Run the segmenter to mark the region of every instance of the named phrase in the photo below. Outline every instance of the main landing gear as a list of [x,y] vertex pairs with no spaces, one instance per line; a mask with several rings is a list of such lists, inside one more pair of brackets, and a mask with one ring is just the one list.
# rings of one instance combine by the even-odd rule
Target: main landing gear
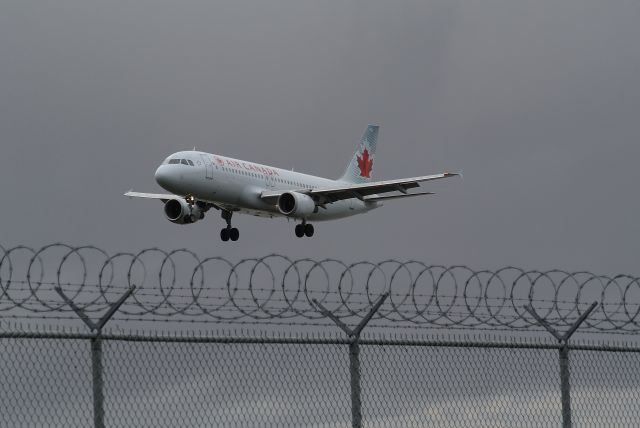
[[295,226],[295,233],[298,238],[300,238],[304,236],[311,237],[314,235],[314,228],[312,224],[309,224],[305,222],[302,223]]
[[225,210],[221,210],[221,215],[223,219],[227,222],[227,226],[221,230],[220,234],[221,240],[226,242],[230,240],[233,241],[237,241],[239,238],[239,233],[238,229],[231,226],[231,220],[233,212]]

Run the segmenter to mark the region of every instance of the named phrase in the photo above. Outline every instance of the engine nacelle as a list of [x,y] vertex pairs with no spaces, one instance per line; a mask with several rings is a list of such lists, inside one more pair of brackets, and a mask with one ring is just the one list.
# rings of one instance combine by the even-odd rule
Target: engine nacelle
[[296,192],[287,192],[280,195],[277,202],[278,211],[287,216],[304,217],[318,211],[317,207],[313,199],[307,195]]
[[164,211],[167,219],[173,223],[180,224],[187,224],[194,223],[204,217],[204,212],[198,204],[189,205],[184,199],[171,199],[166,202],[164,206]]

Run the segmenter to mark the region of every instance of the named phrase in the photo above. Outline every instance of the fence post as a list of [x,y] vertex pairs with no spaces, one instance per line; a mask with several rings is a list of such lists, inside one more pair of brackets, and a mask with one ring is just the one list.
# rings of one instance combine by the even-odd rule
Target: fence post
[[92,370],[93,401],[94,419],[94,428],[104,428],[104,405],[102,370],[102,340],[99,333],[89,340],[91,340]]
[[360,375],[359,352],[359,347],[358,338],[354,338],[349,345],[350,371],[350,380],[352,412],[352,427],[356,428],[360,428],[362,424],[361,395]]
[[560,375],[561,385],[562,423],[563,428],[572,428],[572,419],[570,393],[570,375],[569,352],[568,341],[575,332],[597,306],[599,302],[593,302],[589,308],[583,313],[564,335],[562,335],[536,313],[532,306],[525,306],[524,309],[532,315],[540,325],[541,325],[555,337],[560,342],[559,355]]
[[329,318],[340,328],[345,332],[350,339],[349,345],[350,373],[351,402],[352,424],[352,428],[362,428],[361,394],[359,352],[359,341],[361,332],[385,301],[389,294],[385,292],[378,300],[372,308],[362,320],[355,329],[351,329],[336,316],[313,298],[313,303],[317,306],[320,312],[325,316]]
[[87,316],[85,312],[81,309],[70,299],[66,296],[60,287],[56,287],[55,290],[61,297],[90,329],[94,334],[91,338],[92,372],[93,402],[94,428],[104,428],[104,408],[102,350],[102,329],[124,302],[135,290],[135,286],[131,286],[120,299],[110,306],[109,310],[105,314],[96,324]]

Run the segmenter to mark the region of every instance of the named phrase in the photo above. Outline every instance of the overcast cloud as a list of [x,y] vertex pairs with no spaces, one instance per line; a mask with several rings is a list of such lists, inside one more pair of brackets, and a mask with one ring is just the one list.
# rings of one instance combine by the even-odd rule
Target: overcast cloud
[[[639,273],[637,258],[640,242],[638,186],[640,179],[640,3],[634,1],[569,0],[565,1],[353,1],[349,2],[251,1],[84,1],[30,2],[6,0],[0,3],[0,193],[2,197],[0,243],[39,245],[55,241],[103,246],[112,251],[157,246],[165,248],[188,247],[205,255],[226,255],[235,259],[277,252],[293,257],[364,259],[413,258],[435,263],[495,267],[510,264],[534,268],[590,269],[599,273]],[[314,239],[295,239],[292,223],[237,216],[233,220],[242,233],[239,243],[221,243],[218,234],[224,223],[215,212],[196,225],[178,226],[166,221],[160,203],[123,198],[126,190],[161,191],[152,178],[156,166],[171,152],[192,148],[330,177],[339,177],[367,123],[381,124],[375,177],[394,178],[463,169],[465,179],[427,185],[437,196],[392,202],[378,211],[341,221],[317,224]]]

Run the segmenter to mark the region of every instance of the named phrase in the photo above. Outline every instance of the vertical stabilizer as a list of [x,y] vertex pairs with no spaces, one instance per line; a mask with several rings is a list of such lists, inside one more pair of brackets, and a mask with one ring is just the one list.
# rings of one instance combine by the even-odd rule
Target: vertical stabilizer
[[372,180],[376,148],[379,126],[375,125],[368,125],[366,130],[346,170],[339,180],[352,183],[365,183]]

